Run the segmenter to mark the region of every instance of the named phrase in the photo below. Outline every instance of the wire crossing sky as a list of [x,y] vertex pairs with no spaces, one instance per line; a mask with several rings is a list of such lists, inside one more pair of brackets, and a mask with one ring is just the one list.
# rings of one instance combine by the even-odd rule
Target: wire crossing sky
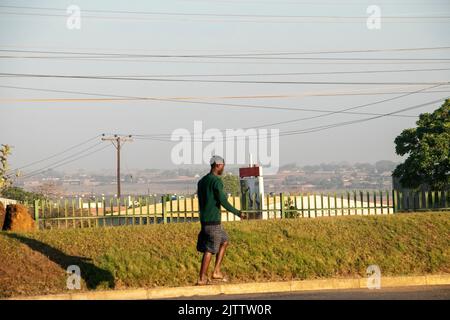
[[[30,2],[4,0],[0,5],[0,143],[14,145],[11,167],[21,169],[26,177],[33,177],[44,169],[73,170],[112,170],[114,166],[114,150],[97,144],[102,133],[137,134],[136,142],[126,146],[125,160],[129,168],[172,168],[170,133],[182,127],[192,132],[194,120],[202,120],[206,128],[276,128],[280,130],[280,163],[316,164],[327,162],[373,162],[383,159],[399,161],[394,151],[393,139],[404,129],[413,126],[419,114],[437,109],[450,94],[450,2],[441,0],[381,1],[375,3],[380,11],[380,28],[371,28],[368,21],[374,14],[371,1],[360,0],[336,1],[269,0],[215,1],[187,0],[135,1],[131,2],[42,0]],[[68,19],[71,4],[80,8],[80,28],[73,28]]]

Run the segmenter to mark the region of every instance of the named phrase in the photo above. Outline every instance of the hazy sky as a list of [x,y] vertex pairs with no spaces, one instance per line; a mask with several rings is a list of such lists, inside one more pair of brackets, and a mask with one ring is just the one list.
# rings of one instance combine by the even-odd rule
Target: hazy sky
[[[0,67],[1,73],[97,76],[146,76],[153,79],[161,75],[186,75],[163,79],[342,82],[449,82],[450,61],[428,60],[358,60],[362,58],[391,59],[450,59],[450,50],[401,51],[282,55],[283,59],[260,59],[250,56],[239,59],[233,58],[114,57],[90,59],[67,59],[67,55],[47,52],[112,53],[180,55],[330,51],[440,47],[450,46],[449,29],[450,19],[388,19],[383,17],[450,16],[450,2],[441,0],[383,1],[302,1],[298,0],[224,1],[166,0],[156,1],[0,1]],[[396,97],[432,85],[332,84],[224,83],[13,77],[0,76],[0,85],[41,89],[84,92],[106,95],[164,98],[187,98],[191,101],[207,101],[213,104],[198,105],[181,101],[80,101],[51,99],[89,99],[102,97],[68,93],[35,91],[0,87],[0,142],[14,145],[11,167],[18,167],[54,154],[102,133],[146,134],[169,133],[178,128],[193,130],[193,120],[202,120],[205,128],[221,129],[247,127],[320,115],[315,112],[250,108],[214,105],[223,103],[324,110],[339,110]],[[301,165],[335,161],[374,162],[381,159],[398,160],[394,152],[393,139],[405,128],[413,126],[416,119],[409,117],[383,117],[370,121],[313,132],[280,137],[280,164],[295,162]],[[149,168],[174,167],[169,156],[173,142],[149,140],[136,140],[123,148],[123,168]],[[382,114],[449,96],[449,86],[441,86],[433,93],[418,93],[353,111]],[[359,114],[333,114],[327,116],[270,127],[285,131],[298,130],[370,117]],[[64,170],[115,168],[115,152],[112,147],[59,168]],[[231,76],[216,76],[221,74],[322,73],[350,71],[389,70],[414,70],[419,69],[447,69],[435,71],[411,71],[399,73],[377,73]],[[73,3],[81,8],[81,30],[71,30],[66,27],[66,8]],[[367,7],[373,3],[381,8],[381,30],[369,30],[366,25]],[[396,94],[358,95],[316,95],[322,93],[357,92],[392,92]],[[404,115],[414,115],[437,108],[437,104],[403,112]],[[28,168],[33,171],[72,154],[72,152]],[[98,138],[74,151],[84,149],[101,140]],[[8,6],[35,7],[35,9],[1,7]],[[323,60],[337,57],[356,60]],[[320,60],[297,59],[301,57],[314,57]],[[313,16],[322,18],[301,18],[297,16]],[[197,13],[206,15],[182,15],[186,13]],[[132,13],[137,11],[149,13],[145,15]],[[336,19],[335,17],[364,17]]]

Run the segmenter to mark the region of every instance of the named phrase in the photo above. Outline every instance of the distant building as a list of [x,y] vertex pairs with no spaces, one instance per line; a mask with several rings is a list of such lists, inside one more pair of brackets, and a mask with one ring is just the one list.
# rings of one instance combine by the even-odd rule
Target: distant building
[[81,183],[80,179],[66,179],[62,181],[63,185],[81,185]]

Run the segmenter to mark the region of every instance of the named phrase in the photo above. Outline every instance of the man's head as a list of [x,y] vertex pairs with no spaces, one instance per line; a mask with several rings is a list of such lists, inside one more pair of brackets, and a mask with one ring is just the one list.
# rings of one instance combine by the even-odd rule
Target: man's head
[[210,159],[211,171],[212,172],[218,175],[222,175],[223,171],[224,171],[225,163],[224,159],[222,157],[215,155]]

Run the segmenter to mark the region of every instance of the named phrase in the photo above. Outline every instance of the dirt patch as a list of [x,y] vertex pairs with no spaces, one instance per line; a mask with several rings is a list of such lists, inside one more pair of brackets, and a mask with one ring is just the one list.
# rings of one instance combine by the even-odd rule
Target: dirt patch
[[28,246],[17,241],[13,241],[9,238],[4,236],[0,236],[0,297],[4,298],[21,295],[32,295],[56,293],[64,291],[65,287],[65,271],[57,264],[51,261],[44,255],[29,248]]
[[12,204],[7,206],[6,213],[2,230],[7,231],[13,231],[26,232],[35,230],[35,223],[28,211],[27,207],[20,204]]
[[5,208],[2,202],[0,200],[0,230],[4,229],[3,228],[5,217],[6,211],[5,213]]

